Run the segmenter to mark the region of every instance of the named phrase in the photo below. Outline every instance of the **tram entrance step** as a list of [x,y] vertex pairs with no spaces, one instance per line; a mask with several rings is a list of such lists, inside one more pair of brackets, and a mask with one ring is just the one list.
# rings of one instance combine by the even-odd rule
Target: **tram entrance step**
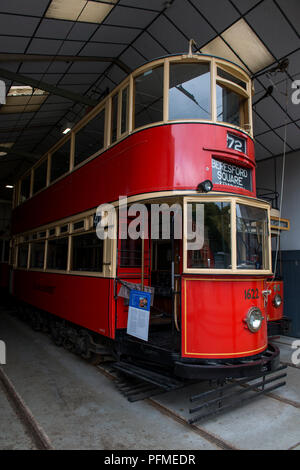
[[189,409],[189,413],[193,416],[188,420],[189,424],[193,424],[210,416],[215,415],[245,404],[258,397],[272,392],[282,386],[286,385],[285,379],[287,375],[284,371],[288,366],[280,366],[277,370],[269,372],[249,378],[231,380],[210,390],[200,394],[191,396],[189,401],[197,405]]
[[165,391],[175,390],[183,387],[184,383],[168,376],[124,362],[118,362],[113,364],[112,363],[112,368],[122,373],[123,377],[126,376],[126,379],[121,379],[118,384],[118,380],[116,383],[120,391],[126,395],[131,402],[136,395],[138,395],[140,400]]

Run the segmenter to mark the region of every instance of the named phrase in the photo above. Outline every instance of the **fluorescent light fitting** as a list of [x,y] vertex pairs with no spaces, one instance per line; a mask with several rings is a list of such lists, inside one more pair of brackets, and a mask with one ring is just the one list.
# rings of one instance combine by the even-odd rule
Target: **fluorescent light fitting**
[[274,59],[257,35],[247,23],[244,19],[240,19],[229,28],[222,33],[221,36],[214,39],[203,48],[201,48],[201,52],[223,57],[244,67],[247,66],[252,73],[256,73],[274,62]]
[[37,88],[33,88],[30,86],[12,86],[9,90],[8,94],[6,95],[9,97],[30,96],[38,96],[47,94],[48,93],[43,90],[41,90]]
[[5,188],[9,189],[13,189],[13,185],[6,185]]
[[[14,143],[1,143],[0,141],[0,147],[7,147],[8,149],[12,147]],[[6,156],[8,153],[9,152],[1,151],[0,152],[0,156]]]
[[74,125],[74,123],[73,122],[67,121],[64,125],[61,130],[62,133],[66,135],[67,134],[71,131]]
[[95,23],[101,23],[109,13],[117,2],[117,0],[111,0],[108,2],[95,1],[77,0],[52,0],[52,1],[45,15],[48,18],[61,19],[65,20],[86,22]]
[[38,111],[43,102],[47,99],[48,93],[42,90],[36,89],[31,88],[33,87],[26,87],[23,86],[19,87],[11,87],[7,96],[6,104],[0,107],[0,114],[15,113],[33,112]]

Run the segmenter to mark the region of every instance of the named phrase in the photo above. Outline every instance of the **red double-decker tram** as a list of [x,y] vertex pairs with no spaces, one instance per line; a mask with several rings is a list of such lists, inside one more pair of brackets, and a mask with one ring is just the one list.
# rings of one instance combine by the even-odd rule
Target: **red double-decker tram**
[[[36,328],[48,326],[55,341],[88,357],[92,354],[113,354],[116,360],[183,378],[215,378],[240,377],[278,368],[279,350],[268,344],[267,329],[268,287],[267,280],[272,275],[271,256],[270,205],[256,198],[255,161],[252,122],[252,85],[250,77],[241,67],[221,58],[198,54],[170,56],[148,63],[131,74],[47,153],[18,183],[15,189],[13,217],[13,292]],[[143,339],[127,333],[130,290],[151,292],[147,339]],[[148,236],[136,238],[120,236],[136,223],[136,204],[144,207]],[[153,206],[159,209],[158,236],[153,237]],[[198,246],[195,250],[188,228],[193,231],[200,219]],[[96,226],[100,223],[103,229],[116,235],[102,240],[97,237]],[[103,226],[107,209],[96,210],[102,204],[109,204],[114,210]],[[168,216],[169,235],[164,234],[163,219]],[[175,218],[173,205],[181,212],[181,219]],[[177,236],[178,219],[182,236]]]

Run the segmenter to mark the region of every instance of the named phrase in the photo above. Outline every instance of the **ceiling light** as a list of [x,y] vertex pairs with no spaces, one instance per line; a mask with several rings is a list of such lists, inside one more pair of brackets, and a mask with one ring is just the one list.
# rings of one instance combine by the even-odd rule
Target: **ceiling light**
[[[7,147],[8,149],[12,147],[14,143],[1,143],[0,141],[0,148]],[[8,152],[6,152],[1,149],[0,154],[0,156],[4,156],[8,154]]]
[[13,185],[6,185],[5,187],[8,189],[13,189]]
[[201,52],[219,56],[234,62],[244,67],[246,65],[253,74],[275,62],[274,59],[262,42],[244,19],[240,19],[229,28],[222,33],[221,36],[216,38],[206,45],[205,47],[201,48]]
[[67,122],[66,125],[64,125],[61,132],[65,135],[69,133],[71,131],[74,124],[69,122]]
[[112,0],[102,3],[101,1],[71,0],[52,0],[52,1],[45,15],[47,18],[64,19],[62,20],[78,21],[96,23],[101,23],[109,13],[117,2],[117,0]]
[[32,112],[38,111],[43,102],[47,99],[48,93],[42,90],[28,86],[12,86],[9,90],[7,95],[6,104],[0,107],[0,114]]
[[30,86],[12,86],[9,90],[8,94],[7,95],[8,97],[13,96],[15,97],[20,96],[36,96],[45,95],[48,93],[43,90],[41,90],[37,88],[33,88]]

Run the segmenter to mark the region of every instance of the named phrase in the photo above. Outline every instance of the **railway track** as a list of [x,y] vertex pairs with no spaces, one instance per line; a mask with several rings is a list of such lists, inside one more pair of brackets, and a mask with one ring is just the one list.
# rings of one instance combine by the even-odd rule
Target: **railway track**
[[32,443],[31,449],[38,450],[54,450],[49,438],[43,429],[39,424],[26,404],[15,388],[12,382],[4,371],[2,367],[0,367],[0,394],[3,390],[7,398],[9,404],[15,416],[15,419],[19,421],[23,428],[25,433],[29,438]]
[[[30,437],[33,443],[35,449],[44,450],[52,450],[53,447],[49,438],[34,417],[26,405],[1,367],[0,368],[0,385],[4,390],[15,412],[17,417],[21,422],[26,432]],[[189,420],[180,414],[164,405],[157,400],[155,396],[164,391],[159,392],[152,395],[142,398],[145,402],[149,404],[165,415],[184,426],[187,429],[197,434],[220,449],[225,450],[238,450],[236,447],[210,432],[198,424],[189,423]],[[111,362],[103,362],[105,363],[95,365],[97,371],[115,383],[121,379],[118,373],[112,366]],[[299,408],[299,404],[286,399],[271,393],[267,394],[270,398],[287,404]],[[138,391],[145,392],[143,388],[141,389],[139,384],[137,384]],[[137,401],[133,399],[132,401]],[[130,386],[129,393],[130,395]]]

